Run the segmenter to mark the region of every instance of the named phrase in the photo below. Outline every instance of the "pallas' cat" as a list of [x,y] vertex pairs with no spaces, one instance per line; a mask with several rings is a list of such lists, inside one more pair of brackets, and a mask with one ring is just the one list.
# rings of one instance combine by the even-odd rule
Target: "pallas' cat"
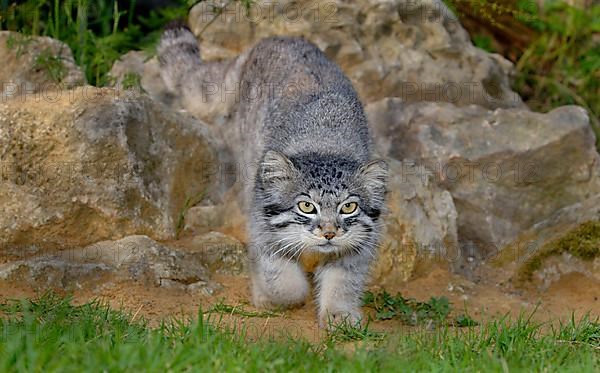
[[196,39],[189,29],[181,25],[172,25],[163,33],[158,50],[162,76],[168,88],[180,96],[187,107],[200,103],[207,82],[218,85],[234,83],[241,94],[230,103],[234,123],[226,139],[235,150],[238,163],[250,168],[245,170],[243,197],[248,223],[252,301],[258,307],[274,308],[303,305],[310,291],[309,279],[302,264],[305,257],[317,258],[313,277],[320,326],[326,326],[345,320],[353,323],[360,320],[361,297],[371,261],[374,257],[380,236],[382,213],[386,188],[387,168],[385,161],[373,159],[372,144],[363,107],[350,82],[337,65],[328,59],[315,45],[301,38],[275,37],[264,39],[232,61],[213,63],[203,62]]

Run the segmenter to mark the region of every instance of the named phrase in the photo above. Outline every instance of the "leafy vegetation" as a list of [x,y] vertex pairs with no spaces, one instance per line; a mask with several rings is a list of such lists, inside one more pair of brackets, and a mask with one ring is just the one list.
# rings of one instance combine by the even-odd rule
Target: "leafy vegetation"
[[24,35],[18,36],[14,35],[10,35],[7,39],[7,47],[15,51],[16,57],[19,58],[25,53],[27,49],[33,40],[30,36]]
[[543,12],[536,9],[526,21],[532,28],[539,32],[539,36],[524,52],[516,63],[518,73],[515,86],[518,91],[534,110],[545,111],[561,105],[574,104],[582,106],[588,110],[597,135],[600,135],[600,125],[598,119],[600,112],[600,35],[600,4],[587,9],[581,9],[559,2],[548,2]]
[[[205,191],[201,191],[193,196],[188,196],[185,200],[183,205],[179,211],[176,224],[176,238],[178,238],[185,226],[185,216],[188,210],[196,205],[201,202],[205,195]],[[131,74],[126,74],[125,78],[123,82],[123,88],[128,90],[128,87],[134,87],[131,82],[131,78],[126,78]],[[136,83],[139,84],[139,79]]]
[[142,88],[141,81],[142,77],[139,74],[131,72],[129,72],[123,75],[122,88],[125,90],[133,89],[136,90],[143,91],[143,86]]
[[[545,112],[562,105],[580,105],[588,111],[598,139],[597,145],[600,150],[600,47],[600,4],[593,4],[586,8],[571,6],[564,1],[548,0],[541,2],[526,0],[446,0],[447,4],[458,14],[459,18],[468,16],[457,9],[468,9],[471,16],[492,26],[497,30],[505,30],[505,38],[520,38],[523,31],[519,35],[507,30],[517,22],[520,26],[526,26],[525,30],[529,35],[527,44],[519,50],[515,56],[507,55],[515,64],[517,73],[514,85],[515,89],[533,110]],[[475,28],[471,30],[474,44],[487,51],[494,51],[492,40],[489,35],[483,35]],[[504,45],[513,41],[517,44],[524,40],[503,40]]]
[[429,324],[442,325],[446,323],[460,327],[475,326],[479,324],[466,314],[460,314],[453,320],[448,320],[451,310],[451,305],[449,301],[446,297],[431,297],[428,302],[419,302],[411,298],[405,298],[399,293],[395,296],[389,295],[385,290],[379,293],[366,292],[363,298],[363,304],[368,307],[373,308],[376,312],[375,316],[377,320],[398,319],[409,325],[418,325]]
[[[531,315],[524,315],[513,321],[506,317],[475,328],[459,329],[445,327],[431,331],[420,328],[379,338],[377,344],[362,344],[364,334],[376,335],[368,330],[350,330],[336,335],[338,339],[327,337],[322,342],[310,343],[301,339],[294,340],[272,334],[249,344],[242,332],[215,326],[208,315],[200,313],[195,319],[166,321],[152,328],[148,322],[124,312],[117,311],[98,301],[74,306],[71,299],[46,294],[38,298],[8,301],[0,305],[0,370],[5,371],[148,371],[152,372],[205,370],[214,371],[343,371],[518,371],[571,371],[596,372],[600,363],[600,323],[587,317],[559,324],[550,328],[532,321]],[[351,352],[338,348],[338,342],[354,343]]]
[[155,9],[145,16],[134,13],[136,1],[129,1],[130,6],[126,9],[122,8],[123,1],[113,0],[27,0],[19,2],[0,1],[0,30],[19,31],[26,35],[47,36],[64,41],[72,50],[77,64],[83,68],[88,83],[98,86],[103,86],[109,83],[107,75],[114,61],[129,50],[144,50],[151,55],[164,25],[174,19],[187,17],[188,10],[196,1],[180,0],[177,6]]
[[473,35],[472,38],[473,44],[479,48],[491,53],[495,52],[495,50],[492,44],[492,40],[489,36],[485,35],[477,34],[478,35]]
[[46,72],[51,80],[56,83],[60,83],[63,79],[66,73],[65,67],[60,56],[56,56],[48,50],[44,50],[37,56],[35,61],[34,68],[42,70]]

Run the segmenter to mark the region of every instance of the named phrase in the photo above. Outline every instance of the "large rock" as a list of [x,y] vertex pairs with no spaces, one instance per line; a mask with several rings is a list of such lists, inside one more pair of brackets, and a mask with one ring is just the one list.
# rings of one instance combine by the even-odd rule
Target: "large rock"
[[131,234],[145,234],[157,239],[166,239],[174,236],[187,200],[201,198],[209,188],[214,156],[204,126],[193,118],[173,113],[145,96],[118,97],[115,90],[84,87],[73,90],[53,92],[52,100],[37,101],[20,98],[14,98],[0,105],[0,154],[2,167],[0,177],[0,246],[2,250],[20,248],[31,245],[48,248],[80,247],[101,240],[118,238]]
[[577,273],[600,281],[600,219],[599,214],[596,219],[571,227],[562,227],[551,234],[546,233],[543,238],[535,241],[529,241],[528,245],[514,243],[503,250],[495,261],[496,265],[503,265],[514,261],[518,264],[511,280],[518,285],[529,283],[543,291],[566,274]]
[[456,251],[458,244],[456,221],[457,215],[450,193],[441,189],[427,179],[423,179],[418,176],[415,170],[416,165],[410,161],[401,162],[389,159],[390,173],[388,200],[388,211],[384,218],[384,235],[379,249],[377,258],[373,265],[372,274],[373,284],[384,286],[396,284],[407,280],[414,274],[416,266],[420,263],[434,261],[454,261],[457,257]]
[[28,95],[44,99],[52,96],[51,92],[59,89],[63,89],[85,84],[85,77],[80,68],[76,65],[70,48],[62,42],[48,37],[38,37],[26,36],[15,32],[5,31],[0,31],[0,82],[1,86],[0,95],[0,100],[4,101],[9,97],[20,95]]
[[[448,101],[458,105],[477,104],[490,108],[523,106],[520,97],[511,90],[508,76],[512,73],[512,64],[500,56],[489,54],[473,46],[467,33],[449,9],[439,0],[422,1],[404,0],[379,1],[375,0],[360,0],[349,3],[339,0],[320,2],[305,0],[287,0],[275,2],[266,0],[253,2],[249,10],[240,2],[202,1],[190,11],[189,24],[201,42],[201,54],[205,60],[225,59],[234,57],[264,37],[279,35],[302,36],[315,43],[332,59],[338,63],[350,78],[364,101],[369,102],[388,96],[402,97],[405,101]],[[224,4],[228,5],[221,11],[217,10]]]
[[595,138],[584,109],[574,106],[562,107],[545,114],[516,109],[499,109],[492,111],[476,106],[460,108],[448,103],[404,103],[400,99],[388,98],[367,106],[369,120],[373,125],[379,149],[383,154],[398,159],[411,159],[421,166],[415,172],[422,177],[428,177],[451,193],[458,213],[458,236],[463,249],[463,255],[478,258],[490,256],[517,238],[522,232],[593,219],[600,211],[600,158],[594,146]]
[[196,257],[160,244],[143,235],[136,235],[113,241],[101,241],[86,247],[52,253],[46,253],[30,258],[0,265],[0,279],[29,285],[36,288],[50,288],[70,290],[83,287],[94,287],[110,281],[122,281],[131,280],[152,286],[173,287],[192,290],[203,289],[211,290],[208,270]]
[[[214,205],[201,205],[192,207],[186,211],[184,218],[184,232],[194,234],[207,233],[225,225],[225,216],[226,212],[224,206],[220,205]],[[227,211],[228,218],[231,215],[231,211]]]
[[[202,58],[206,61],[233,59],[264,37],[279,35],[302,36],[315,43],[332,59],[339,64],[351,80],[364,102],[375,101],[387,96],[401,97],[406,101],[447,101],[458,105],[475,104],[490,108],[505,107],[524,107],[520,97],[510,89],[510,77],[514,71],[512,64],[499,55],[490,54],[473,46],[468,35],[448,8],[440,0],[424,1],[396,0],[390,1],[360,0],[350,4],[339,1],[321,3],[305,0],[276,2],[254,1],[248,13],[240,2],[227,2],[227,7],[220,14],[218,9],[224,5],[219,2],[209,1],[200,2],[190,11],[189,24],[200,41]],[[156,58],[149,59],[141,52],[129,52],[115,63],[110,73],[119,85],[128,76],[138,75],[142,88],[154,98],[175,108],[181,108],[182,104],[177,97],[168,92],[162,81]],[[213,107],[199,104],[199,116],[210,122],[222,117],[222,102],[215,102]],[[231,93],[234,87],[218,85],[219,89]]]
[[243,244],[235,238],[216,231],[212,231],[204,234],[185,238],[177,242],[177,246],[188,255],[192,256],[202,263],[213,273],[233,275],[239,275],[247,270],[247,259],[246,250]]

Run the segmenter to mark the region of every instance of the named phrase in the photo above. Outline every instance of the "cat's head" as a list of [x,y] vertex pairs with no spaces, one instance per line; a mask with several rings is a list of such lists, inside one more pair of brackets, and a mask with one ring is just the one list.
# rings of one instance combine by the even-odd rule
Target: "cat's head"
[[298,255],[301,250],[311,250],[327,253],[338,253],[357,252],[361,250],[372,250],[377,243],[381,212],[384,208],[388,169],[384,160],[377,160],[362,164],[349,159],[313,154],[289,158],[279,152],[268,151],[263,158],[257,176],[257,188],[260,203],[256,207],[262,209],[259,213],[270,230],[276,250],[280,250],[280,254],[288,256]]

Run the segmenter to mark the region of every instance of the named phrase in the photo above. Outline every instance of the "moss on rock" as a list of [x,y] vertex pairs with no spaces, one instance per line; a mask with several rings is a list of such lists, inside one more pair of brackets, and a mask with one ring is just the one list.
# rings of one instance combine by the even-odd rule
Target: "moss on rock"
[[564,235],[547,243],[539,250],[527,259],[520,269],[518,275],[520,280],[531,280],[533,273],[542,267],[544,260],[549,257],[562,254],[566,252],[574,256],[583,260],[592,260],[600,255],[600,221],[595,220],[586,222],[571,230]]

